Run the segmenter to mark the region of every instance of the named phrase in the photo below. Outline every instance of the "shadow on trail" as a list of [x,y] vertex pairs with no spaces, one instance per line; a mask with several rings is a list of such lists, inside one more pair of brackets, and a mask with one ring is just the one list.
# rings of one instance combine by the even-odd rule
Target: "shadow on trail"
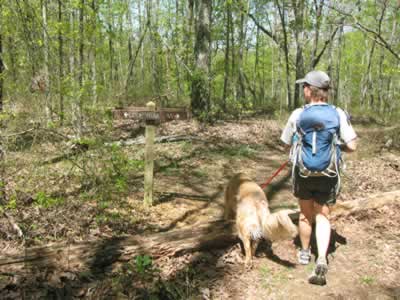
[[265,191],[266,195],[268,200],[271,201],[273,200],[276,194],[282,190],[287,187],[287,185],[290,180],[291,176],[291,172],[286,172],[286,174],[278,180],[274,182],[271,182],[267,187]]
[[[266,240],[262,240],[259,245],[256,252],[256,256],[260,253],[264,253],[268,259],[276,263],[288,268],[293,268],[297,265],[289,261],[285,260],[282,259],[273,252],[272,248],[272,244],[271,242]],[[244,251],[242,248],[242,250],[244,256]]]
[[215,193],[210,196],[201,196],[197,195],[194,199],[193,197],[193,196],[183,194],[175,193],[169,193],[168,197],[171,199],[172,198],[171,194],[176,194],[176,197],[182,198],[193,199],[205,202],[201,207],[198,207],[194,209],[186,211],[183,215],[176,219],[170,222],[170,224],[166,226],[159,229],[160,232],[163,232],[168,231],[176,227],[177,224],[184,221],[189,217],[194,214],[200,211],[209,207],[213,202],[217,198],[222,194],[223,190],[223,189],[219,188]]
[[[346,245],[347,243],[347,238],[338,233],[335,229],[331,229],[331,235],[330,239],[327,254],[329,260],[329,254],[331,254],[335,252],[338,247],[338,244],[342,245]],[[318,252],[316,239],[315,232],[315,224],[313,224],[312,234],[311,236],[310,245],[311,251],[315,258],[316,260],[318,257]],[[300,248],[301,246],[301,242],[299,236],[297,235],[294,241],[295,245]]]

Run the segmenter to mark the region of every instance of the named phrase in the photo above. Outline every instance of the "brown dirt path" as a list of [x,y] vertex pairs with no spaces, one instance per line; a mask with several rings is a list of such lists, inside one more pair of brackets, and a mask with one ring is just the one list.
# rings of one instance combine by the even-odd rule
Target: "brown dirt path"
[[[299,266],[296,261],[296,247],[294,242],[281,242],[272,245],[272,250],[265,245],[259,252],[254,268],[250,271],[245,271],[241,264],[241,250],[237,245],[220,256],[227,262],[221,270],[220,258],[214,265],[207,266],[215,269],[208,287],[202,287],[203,300],[208,298],[203,295],[209,295],[210,299],[400,299],[400,260],[398,256],[400,252],[400,224],[398,216],[400,212],[400,199],[397,205],[384,206],[377,211],[366,210],[344,218],[339,218],[333,222],[334,233],[329,257],[329,272],[327,276],[328,284],[323,287],[308,284],[307,279],[315,263],[305,266]],[[399,156],[391,152],[381,151],[384,141],[377,140],[375,144],[370,144],[367,138],[360,141],[361,154],[349,155],[347,159],[347,167],[342,194],[337,201],[347,201],[368,196],[372,192],[393,190],[399,188],[400,176],[398,167],[400,162]],[[264,140],[265,147],[258,152],[255,158],[232,162],[231,169],[238,171],[244,171],[261,184],[288,158],[282,148],[271,148],[268,140]],[[296,206],[296,199],[292,196],[288,171],[284,170],[271,184],[266,190],[272,210]],[[222,208],[209,206],[206,211],[199,213],[204,216],[217,215],[215,211]],[[272,129],[270,137],[277,139],[278,133]],[[363,129],[363,136],[368,136],[368,130]],[[375,128],[372,134],[378,133]],[[188,223],[194,220],[189,218]]]
[[[0,274],[0,298],[17,299],[26,294],[24,289],[28,288],[32,299],[45,299],[68,295],[74,299],[291,299],[400,299],[400,198],[399,202],[374,209],[365,209],[333,220],[334,230],[329,261],[328,284],[323,287],[307,284],[307,278],[314,265],[301,266],[296,263],[296,240],[277,243],[269,245],[265,242],[260,245],[253,270],[247,271],[243,269],[241,249],[238,244],[228,249],[206,251],[171,258],[165,257],[153,261],[155,267],[139,274],[134,272],[138,264],[134,259],[96,275],[83,273],[78,270],[67,270],[59,274],[45,269],[28,278]],[[252,120],[239,122],[227,122],[205,127],[195,123],[173,122],[161,126],[157,135],[192,135],[198,137],[196,141],[165,144],[158,144],[156,148],[157,158],[155,180],[155,195],[157,204],[149,210],[142,206],[143,193],[139,185],[124,201],[125,206],[104,208],[103,213],[119,217],[104,224],[96,221],[99,203],[94,200],[46,211],[43,215],[41,210],[25,206],[23,211],[32,217],[38,230],[37,236],[46,242],[53,237],[45,229],[51,225],[65,234],[60,239],[76,238],[83,240],[91,238],[108,238],[118,231],[128,235],[140,229],[145,232],[165,231],[176,228],[189,227],[222,217],[223,191],[229,177],[238,172],[245,172],[260,183],[264,183],[287,158],[287,152],[278,142],[282,124],[269,120]],[[361,127],[359,152],[347,156],[347,165],[339,201],[351,201],[388,191],[400,190],[400,138],[395,131]],[[291,192],[290,177],[287,169],[281,172],[265,190],[272,210],[297,207],[296,201]],[[130,158],[139,159],[143,153],[141,146],[132,146],[125,149]],[[2,236],[1,243],[3,251],[7,250],[12,242],[18,247],[18,243]],[[30,224],[29,219],[18,219]],[[0,225],[4,225],[7,221],[1,220]],[[389,146],[388,139],[393,139]]]

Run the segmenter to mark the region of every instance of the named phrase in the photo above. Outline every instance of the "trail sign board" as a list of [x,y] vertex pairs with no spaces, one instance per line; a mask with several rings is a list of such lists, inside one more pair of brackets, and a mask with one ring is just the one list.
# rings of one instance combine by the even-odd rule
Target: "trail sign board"
[[153,111],[149,111],[147,107],[129,107],[124,109],[116,109],[112,110],[114,119],[123,120],[138,120],[151,121],[163,123],[173,120],[187,120],[191,118],[190,111],[186,108],[160,108]]

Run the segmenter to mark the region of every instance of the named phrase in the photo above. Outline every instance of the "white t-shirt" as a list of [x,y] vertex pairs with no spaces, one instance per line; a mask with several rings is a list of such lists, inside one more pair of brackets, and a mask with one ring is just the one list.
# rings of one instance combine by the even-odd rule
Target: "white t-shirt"
[[[357,136],[350,122],[348,115],[340,108],[336,108],[339,115],[340,121],[340,132],[339,137],[341,142],[347,144],[356,138]],[[296,125],[300,115],[304,108],[297,108],[292,112],[282,133],[281,139],[285,144],[290,145],[292,144],[292,139],[294,135],[297,131]]]

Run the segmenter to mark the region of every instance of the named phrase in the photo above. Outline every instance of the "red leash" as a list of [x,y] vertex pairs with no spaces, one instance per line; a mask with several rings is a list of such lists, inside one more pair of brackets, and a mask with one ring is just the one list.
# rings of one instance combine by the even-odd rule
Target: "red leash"
[[288,160],[282,164],[277,170],[265,183],[260,185],[263,190],[282,170],[289,162],[289,160]]

